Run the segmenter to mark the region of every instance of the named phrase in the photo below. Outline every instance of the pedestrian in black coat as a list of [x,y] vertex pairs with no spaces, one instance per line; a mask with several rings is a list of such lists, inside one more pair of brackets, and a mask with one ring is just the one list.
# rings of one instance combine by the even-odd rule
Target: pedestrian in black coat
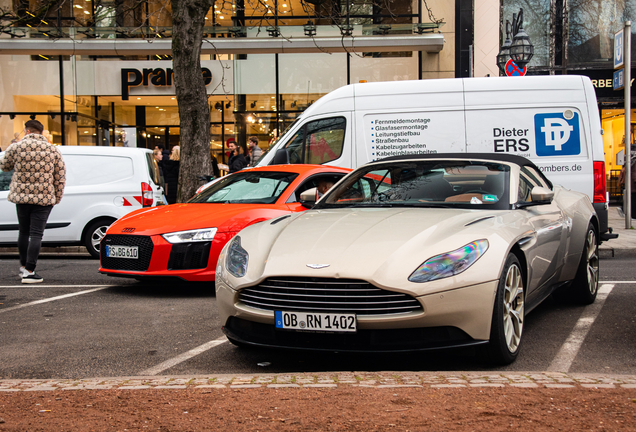
[[166,197],[169,204],[173,204],[177,202],[177,196],[180,160],[180,146],[174,146],[169,159],[162,162],[164,179],[166,186]]
[[228,145],[231,155],[228,162],[229,173],[233,173],[241,170],[247,166],[248,162],[244,155],[243,146],[237,146],[235,142],[230,142]]

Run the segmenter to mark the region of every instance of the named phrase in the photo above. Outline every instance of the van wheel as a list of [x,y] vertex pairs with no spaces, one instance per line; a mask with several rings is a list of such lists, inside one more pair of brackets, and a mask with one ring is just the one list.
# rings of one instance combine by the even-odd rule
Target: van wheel
[[517,257],[512,253],[508,256],[499,281],[495,299],[491,325],[490,341],[487,347],[487,358],[490,363],[504,365],[512,363],[517,357],[521,343],[525,313],[525,298],[523,277],[520,263]]
[[104,236],[108,228],[115,220],[110,219],[103,219],[90,223],[85,229],[82,241],[90,255],[94,258],[99,258],[99,253],[100,243]]

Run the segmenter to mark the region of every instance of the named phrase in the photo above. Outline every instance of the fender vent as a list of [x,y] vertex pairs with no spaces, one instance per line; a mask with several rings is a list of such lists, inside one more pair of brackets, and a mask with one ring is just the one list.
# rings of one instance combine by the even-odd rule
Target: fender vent
[[136,229],[137,228],[126,227],[128,228],[123,228],[121,231],[121,233],[133,233]]

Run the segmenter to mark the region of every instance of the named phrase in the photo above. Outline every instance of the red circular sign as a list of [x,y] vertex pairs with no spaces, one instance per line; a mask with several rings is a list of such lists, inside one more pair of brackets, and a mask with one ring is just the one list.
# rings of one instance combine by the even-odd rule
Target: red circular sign
[[506,64],[505,67],[505,72],[507,76],[525,76],[527,71],[527,65],[526,67],[525,65],[523,69],[520,69],[512,59],[509,59]]

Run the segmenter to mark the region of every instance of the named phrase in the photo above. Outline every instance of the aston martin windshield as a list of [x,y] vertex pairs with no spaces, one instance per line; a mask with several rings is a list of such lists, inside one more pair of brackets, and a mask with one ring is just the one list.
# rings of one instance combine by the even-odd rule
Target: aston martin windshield
[[263,204],[273,204],[299,174],[287,172],[255,171],[249,170],[230,175],[220,180],[199,194],[194,196],[189,202],[192,203],[220,203]]
[[315,208],[353,207],[410,207],[414,206],[422,207],[483,208],[498,209],[509,208],[509,187],[510,169],[508,165],[494,162],[458,160],[423,160],[404,162],[388,162],[384,164],[375,164],[358,169],[348,177],[346,181],[328,194]]

